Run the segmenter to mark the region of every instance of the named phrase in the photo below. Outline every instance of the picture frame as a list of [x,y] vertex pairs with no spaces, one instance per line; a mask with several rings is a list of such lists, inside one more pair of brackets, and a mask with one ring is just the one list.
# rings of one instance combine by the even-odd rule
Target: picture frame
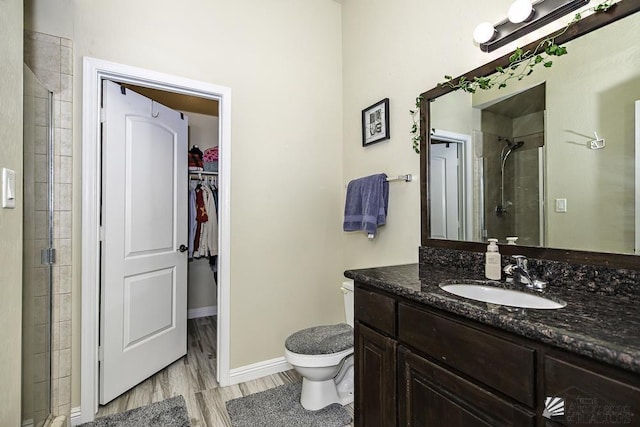
[[386,140],[390,138],[389,113],[389,99],[386,98],[362,110],[362,146],[364,147]]

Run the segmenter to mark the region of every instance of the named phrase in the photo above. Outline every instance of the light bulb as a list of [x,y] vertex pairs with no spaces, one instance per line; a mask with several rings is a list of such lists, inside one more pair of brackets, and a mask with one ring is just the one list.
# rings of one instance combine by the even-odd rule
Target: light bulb
[[492,23],[487,22],[483,22],[478,25],[475,29],[473,33],[473,37],[475,41],[479,44],[485,43],[491,40],[495,35],[496,31]]
[[532,4],[530,0],[516,0],[510,7],[508,11],[508,18],[510,22],[515,23],[520,23],[525,21],[530,18],[533,12],[533,8]]

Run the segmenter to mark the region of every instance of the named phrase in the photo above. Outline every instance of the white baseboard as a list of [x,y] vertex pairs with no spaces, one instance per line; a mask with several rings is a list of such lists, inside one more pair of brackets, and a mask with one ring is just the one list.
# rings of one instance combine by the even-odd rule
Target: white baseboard
[[229,375],[230,385],[236,384],[252,380],[277,373],[289,370],[293,368],[285,359],[284,357],[280,357],[237,368],[231,369]]
[[209,306],[205,307],[202,307],[188,310],[187,315],[188,319],[198,318],[202,317],[215,316],[217,315],[217,306]]
[[81,407],[74,407],[76,408],[71,408],[70,413],[70,422],[71,426],[76,426],[82,423],[82,420]]

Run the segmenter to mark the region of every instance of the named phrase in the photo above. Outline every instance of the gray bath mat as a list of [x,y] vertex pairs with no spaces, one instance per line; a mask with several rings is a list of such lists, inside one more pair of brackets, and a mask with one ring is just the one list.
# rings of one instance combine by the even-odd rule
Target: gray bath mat
[[339,427],[343,427],[350,424],[351,418],[347,410],[338,404],[333,404],[317,411],[307,411],[300,405],[301,382],[284,385],[258,393],[228,401],[226,405],[233,427]]
[[189,417],[183,396],[178,396],[166,400],[150,404],[150,405],[134,409],[121,413],[107,416],[99,418],[92,422],[82,424],[77,427],[156,427],[160,426],[165,427],[190,427]]

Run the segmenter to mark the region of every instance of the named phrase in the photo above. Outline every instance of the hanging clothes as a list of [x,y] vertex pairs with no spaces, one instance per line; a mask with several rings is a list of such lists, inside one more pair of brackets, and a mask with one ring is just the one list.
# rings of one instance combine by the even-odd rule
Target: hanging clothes
[[217,208],[217,188],[212,181],[209,183],[205,182],[199,182],[194,188],[191,184],[189,198],[190,202],[189,231],[189,254],[191,258],[209,257],[211,264],[211,259],[217,256],[218,252],[218,231]]
[[214,221],[215,225],[212,224],[213,229],[212,233],[215,233],[210,236],[211,242],[211,247],[213,248],[209,257],[209,261],[210,267],[214,275],[214,279],[217,284],[217,274],[218,268],[217,264],[218,258],[218,195],[218,189],[216,185],[212,180],[210,187],[212,191],[214,204],[212,212],[212,221]]
[[213,256],[218,255],[218,227],[217,212],[215,202],[214,190],[210,186],[205,186],[204,189],[208,192],[206,206],[208,216],[208,220],[205,225],[206,231],[205,235],[207,239],[205,243],[208,251],[208,256]]
[[197,226],[196,217],[196,183],[190,183],[189,190],[189,202],[188,211],[189,215],[188,234],[188,258],[192,260],[194,253],[194,246],[196,230]]
[[203,233],[205,232],[204,225],[208,220],[208,216],[206,207],[208,195],[203,185],[199,184],[196,188],[196,230],[194,240],[194,257],[197,258],[206,255],[206,248],[202,247],[203,239]]

